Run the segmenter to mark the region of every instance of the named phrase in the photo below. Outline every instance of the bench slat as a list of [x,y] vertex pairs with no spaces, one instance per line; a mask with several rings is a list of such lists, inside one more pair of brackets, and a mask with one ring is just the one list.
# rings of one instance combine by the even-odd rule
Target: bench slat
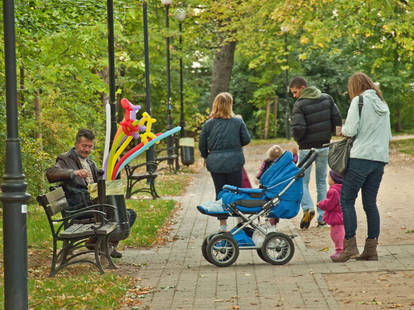
[[73,224],[63,231],[60,235],[61,238],[66,239],[81,237],[85,236],[94,235],[94,231],[93,227],[96,227],[96,224],[92,223],[90,224]]
[[99,235],[106,235],[112,232],[116,229],[117,225],[117,223],[115,222],[110,222],[104,225],[100,228],[96,230],[96,233]]

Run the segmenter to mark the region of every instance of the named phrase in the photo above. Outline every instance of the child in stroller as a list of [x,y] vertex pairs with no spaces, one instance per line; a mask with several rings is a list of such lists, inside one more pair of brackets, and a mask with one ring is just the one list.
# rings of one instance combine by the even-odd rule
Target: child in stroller
[[[266,228],[256,223],[258,217],[281,218],[289,219],[297,215],[302,197],[302,179],[304,172],[316,158],[316,150],[311,150],[305,158],[296,166],[293,162],[292,152],[287,151],[266,170],[260,178],[260,188],[256,189],[248,188],[241,188],[225,185],[218,196],[219,200],[214,202],[205,202],[196,207],[201,213],[211,216],[221,216],[225,214],[229,216],[239,216],[242,221],[229,231],[214,233],[205,238],[202,245],[202,252],[207,261],[219,267],[229,266],[237,260],[240,249],[256,250],[258,254],[264,261],[276,265],[283,265],[290,261],[294,253],[294,245],[291,236],[275,231],[268,232]],[[255,238],[255,234],[260,236],[263,238]]]

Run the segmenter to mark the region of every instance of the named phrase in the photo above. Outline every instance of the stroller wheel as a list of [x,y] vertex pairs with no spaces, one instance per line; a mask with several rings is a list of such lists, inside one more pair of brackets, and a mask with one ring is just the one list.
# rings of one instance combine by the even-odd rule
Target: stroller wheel
[[209,262],[219,267],[225,267],[229,266],[234,263],[237,259],[239,254],[239,248],[237,243],[229,233],[220,233],[222,234],[217,234],[211,238],[211,240],[207,243],[206,250],[207,257]]
[[268,263],[269,263],[265,258],[262,253],[262,250],[261,249],[257,249],[257,253],[260,258],[264,261]]
[[213,264],[214,263],[210,261],[207,254],[207,245],[209,241],[210,241],[212,237],[218,234],[224,233],[226,232],[217,232],[209,235],[204,239],[201,248],[203,257],[209,262]]
[[261,250],[264,260],[271,264],[276,265],[283,265],[290,261],[294,254],[295,250],[294,244],[290,237],[282,233],[276,232],[272,232],[267,235],[263,244]]

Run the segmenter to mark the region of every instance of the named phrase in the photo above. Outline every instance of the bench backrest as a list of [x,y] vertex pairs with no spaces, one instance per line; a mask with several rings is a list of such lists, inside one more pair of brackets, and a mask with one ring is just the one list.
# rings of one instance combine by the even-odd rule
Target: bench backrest
[[68,206],[64,191],[62,187],[59,187],[44,195],[39,196],[37,197],[37,201],[43,206],[47,214],[47,215],[51,217],[65,209]]

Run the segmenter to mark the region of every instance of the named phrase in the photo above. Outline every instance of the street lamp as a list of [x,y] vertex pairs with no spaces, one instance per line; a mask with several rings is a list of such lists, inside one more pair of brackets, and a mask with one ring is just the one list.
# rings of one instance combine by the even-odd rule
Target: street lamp
[[281,25],[281,30],[284,35],[284,42],[285,62],[285,68],[286,66],[285,72],[286,94],[286,101],[285,122],[285,134],[287,139],[290,140],[291,136],[290,127],[290,116],[289,95],[289,69],[288,64],[289,66],[288,57],[288,43],[287,38],[289,30],[289,26]]
[[111,144],[115,136],[117,129],[116,115],[115,82],[115,70],[114,57],[115,59],[114,52],[114,29],[113,6],[113,0],[107,0],[107,17],[108,39],[108,58],[109,80],[109,94],[111,117],[111,124],[110,139]]
[[[172,129],[171,108],[171,98],[170,75],[170,55],[169,30],[169,7],[172,3],[172,0],[161,0],[162,4],[165,6],[166,10],[166,52],[167,74],[167,99],[168,103],[167,114],[167,131]],[[167,144],[168,164],[171,165],[172,163],[172,157],[173,153],[172,144],[172,137],[171,135],[167,137]]]
[[[185,120],[184,113],[183,92],[183,67],[182,56],[180,55],[179,63],[180,65],[180,109],[181,107],[180,114],[181,138],[183,138],[185,134]],[[186,16],[186,12],[183,8],[180,8],[176,9],[175,14],[174,14],[176,19],[179,23],[179,40],[181,52],[182,52],[182,22],[185,20]]]
[[[151,99],[150,88],[150,80],[149,61],[149,57],[148,36],[148,32],[147,9],[147,2],[143,0],[143,14],[144,36],[144,52],[145,64],[146,98],[146,111],[151,117],[152,113]],[[152,161],[154,161],[155,154],[154,153],[154,149],[152,146],[146,153],[146,160],[147,162]],[[147,169],[149,169],[149,166],[147,166]]]
[[14,19],[14,0],[3,0],[4,44],[5,60],[6,94],[7,136],[6,142],[5,165],[5,170],[1,186],[2,192],[0,196],[3,206],[4,280],[4,308],[7,310],[28,309],[27,264],[27,222],[26,218],[27,212],[27,202],[30,196],[26,191],[27,185],[24,181],[24,177],[21,159],[20,142],[18,135],[17,98],[16,67],[15,28]]

